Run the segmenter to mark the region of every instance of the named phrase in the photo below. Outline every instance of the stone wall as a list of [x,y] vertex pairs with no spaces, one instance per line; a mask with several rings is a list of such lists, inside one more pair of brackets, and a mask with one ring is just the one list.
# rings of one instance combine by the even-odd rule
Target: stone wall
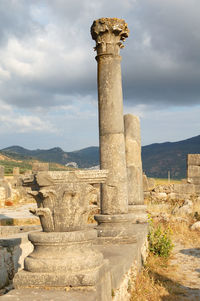
[[188,183],[193,184],[195,192],[195,193],[200,195],[200,154],[188,154],[187,161],[187,181]]
[[21,232],[29,230],[29,231],[34,230],[39,227],[35,226],[29,226],[25,227],[13,226],[14,227],[6,226],[0,226],[0,284],[0,290],[4,289],[4,290],[12,284],[12,280],[16,272],[23,269],[24,265],[24,258],[33,251],[33,246],[28,239],[28,232],[20,233]]
[[165,200],[183,200],[190,199],[188,200],[200,199],[200,154],[188,154],[187,161],[187,179],[182,180],[182,183],[178,184],[159,185],[155,186],[155,180],[147,177],[144,173],[143,175],[143,180],[144,192],[145,198],[167,201]]
[[145,198],[148,199],[158,201],[182,200],[186,200],[192,199],[190,200],[198,199],[200,195],[196,193],[193,185],[186,183],[184,184],[178,184],[158,185],[154,187],[154,188],[144,192]]

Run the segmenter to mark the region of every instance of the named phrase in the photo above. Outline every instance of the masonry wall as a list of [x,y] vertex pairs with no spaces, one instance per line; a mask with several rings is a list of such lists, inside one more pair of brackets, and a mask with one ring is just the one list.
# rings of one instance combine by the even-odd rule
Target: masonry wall
[[187,182],[194,185],[195,193],[200,194],[200,154],[188,154],[187,161]]

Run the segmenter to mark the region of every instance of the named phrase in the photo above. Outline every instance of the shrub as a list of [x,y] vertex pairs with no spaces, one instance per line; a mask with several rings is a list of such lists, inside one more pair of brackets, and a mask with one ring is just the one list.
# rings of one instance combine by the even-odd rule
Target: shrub
[[164,229],[160,226],[162,225],[155,226],[152,219],[150,217],[149,222],[149,232],[148,236],[149,246],[149,251],[155,255],[158,256],[166,258],[168,258],[174,246],[172,242],[171,236],[172,232],[170,228]]

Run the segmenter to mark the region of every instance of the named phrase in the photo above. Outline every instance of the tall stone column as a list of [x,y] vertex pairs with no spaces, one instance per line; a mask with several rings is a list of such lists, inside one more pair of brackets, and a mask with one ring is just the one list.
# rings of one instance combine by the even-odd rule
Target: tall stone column
[[128,186],[128,188],[129,212],[134,213],[135,217],[134,216],[135,222],[145,222],[147,218],[145,212],[147,207],[144,205],[143,186],[143,174],[142,170],[141,147],[140,123],[140,121],[138,117],[131,114],[124,115],[124,122],[125,132],[124,130],[125,137],[126,159]]
[[[132,217],[128,215],[128,202],[127,181],[124,134],[123,109],[122,87],[121,72],[121,58],[119,54],[120,50],[123,46],[122,42],[128,37],[129,30],[124,20],[113,18],[102,18],[93,22],[91,29],[92,38],[96,41],[96,45],[95,49],[97,53],[96,59],[98,64],[98,93],[99,115],[100,158],[100,163],[101,169],[107,169],[109,173],[106,183],[102,184],[101,193],[101,215],[95,217],[99,225],[99,235],[114,236],[119,232],[116,228],[116,225],[125,224],[124,229],[126,228]],[[104,229],[110,224],[110,231]]]

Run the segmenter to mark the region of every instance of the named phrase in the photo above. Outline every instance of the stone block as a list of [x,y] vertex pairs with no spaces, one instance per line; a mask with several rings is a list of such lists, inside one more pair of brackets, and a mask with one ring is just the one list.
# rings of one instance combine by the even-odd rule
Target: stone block
[[125,135],[126,137],[132,139],[130,140],[135,140],[139,146],[140,148],[141,146],[140,128],[140,122],[139,117],[131,114],[126,114],[124,117],[124,121]]
[[164,192],[159,192],[161,193],[157,193],[156,197],[157,195],[157,199],[162,200],[167,200],[167,194]]
[[129,212],[134,214],[134,219],[133,223],[147,223],[148,219],[147,210],[147,206],[145,205],[130,205],[129,203]]
[[84,290],[75,291],[57,290],[59,289],[53,290],[44,289],[36,288],[38,289],[30,288],[23,288],[21,289],[15,289],[10,291],[6,294],[1,296],[1,301],[25,301],[30,300],[30,295],[32,300],[37,301],[53,301],[97,301],[96,292]]
[[0,165],[0,179],[4,179],[4,166]]
[[13,170],[13,176],[17,176],[20,175],[20,171],[19,167],[14,167]]
[[26,170],[25,172],[25,176],[28,176],[32,174],[32,170]]
[[188,154],[187,158],[187,162],[188,166],[194,165],[195,166],[200,166],[200,154]]
[[195,184],[195,185],[198,184],[200,185],[200,177],[189,177],[187,180],[188,183]]
[[147,176],[144,174],[143,175],[143,188],[144,192],[150,191],[149,190],[149,188]]
[[6,195],[5,188],[4,187],[0,187],[0,207],[3,207],[5,203]]
[[175,200],[176,198],[176,193],[171,192],[171,193],[168,194],[169,199],[171,200]]
[[24,263],[24,258],[28,255],[33,251],[33,246],[30,242],[27,237],[27,233],[18,233],[20,234],[15,234],[9,237],[5,237],[5,236],[0,239],[0,246],[1,244],[0,251],[0,289],[10,284],[16,272],[22,269],[23,269]]
[[32,166],[32,169],[33,173],[41,171],[49,171],[49,163],[34,162]]
[[142,170],[141,155],[141,148],[137,141],[126,138],[125,140],[126,148],[126,157],[127,167],[131,166],[133,165],[141,168]]
[[195,185],[195,192],[198,194],[200,194],[200,185]]
[[133,213],[130,213],[126,214],[104,215],[103,214],[95,215],[94,218],[98,223],[98,227],[96,228],[98,233],[98,237],[105,238],[109,240],[110,242],[114,243],[119,242],[117,243],[125,242],[129,243],[136,242],[137,240],[137,236],[135,232],[134,221],[135,221],[135,217]]
[[128,167],[127,168],[128,187],[128,190],[129,204],[143,204],[144,202],[143,190],[142,173],[141,168],[134,166],[130,166]]
[[193,230],[199,230],[200,232],[200,221],[198,221],[196,222],[192,225],[190,229]]
[[190,166],[188,166],[187,172],[187,176],[188,178],[195,177],[200,177],[200,166],[196,166],[192,165]]
[[189,184],[189,183],[187,184],[174,184],[174,193],[181,194],[194,194],[195,192],[195,186],[193,184]]
[[0,180],[0,188],[4,188],[5,194],[5,199],[7,199],[11,197],[11,188],[9,184],[6,180]]
[[153,178],[148,178],[148,184],[149,190],[153,190],[155,188],[156,184],[155,179]]

